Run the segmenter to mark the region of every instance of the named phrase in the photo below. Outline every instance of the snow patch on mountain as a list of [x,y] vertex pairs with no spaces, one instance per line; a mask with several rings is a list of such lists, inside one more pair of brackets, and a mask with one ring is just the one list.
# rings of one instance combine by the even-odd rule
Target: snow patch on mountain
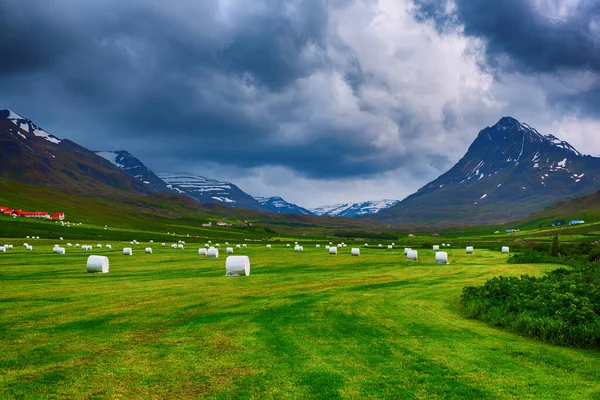
[[371,215],[377,213],[382,210],[389,208],[399,203],[399,200],[383,199],[385,200],[373,201],[369,201],[357,203],[344,203],[332,205],[328,205],[310,209],[310,211],[317,215],[322,216],[352,217],[366,215]]
[[[60,144],[61,140],[50,134],[42,129],[36,125],[30,120],[21,116],[18,114],[10,110],[6,110],[7,114],[6,118],[23,131],[34,135],[34,136],[42,138],[52,143],[56,144]],[[19,132],[19,135],[25,139],[28,139],[24,135]]]
[[107,160],[116,166],[120,168],[124,168],[123,164],[120,164],[117,160],[119,153],[118,151],[99,151],[101,152],[96,152],[96,154],[103,158]]
[[308,215],[315,215],[307,209],[292,203],[288,202],[282,198],[277,196],[271,197],[254,197],[258,202],[270,212],[275,213],[295,214]]

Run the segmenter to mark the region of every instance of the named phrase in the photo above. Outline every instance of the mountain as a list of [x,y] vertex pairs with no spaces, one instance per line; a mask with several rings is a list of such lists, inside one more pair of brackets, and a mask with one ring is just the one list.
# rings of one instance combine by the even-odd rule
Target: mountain
[[385,200],[363,202],[359,203],[347,203],[323,206],[309,210],[316,215],[323,216],[348,217],[348,218],[362,216],[372,215],[399,203],[399,200],[391,200],[383,199]]
[[0,110],[0,177],[14,181],[56,189],[67,193],[87,195],[103,195],[121,191],[145,194],[155,193],[154,189],[123,172],[105,159],[69,140],[59,138],[45,131],[30,120],[10,110]]
[[167,186],[178,193],[187,195],[201,203],[207,203],[220,204],[235,208],[242,208],[265,211],[265,209],[256,199],[244,192],[235,185],[228,182],[223,182],[188,173],[161,173],[157,176],[168,184]]
[[273,213],[292,214],[311,215],[315,215],[314,213],[304,208],[292,203],[286,201],[280,197],[255,197],[256,200],[268,211]]
[[166,183],[155,174],[138,159],[127,151],[122,150],[120,151],[96,151],[95,153],[100,156],[109,161],[116,166],[132,175],[143,183],[153,188],[159,192],[171,192]]
[[375,215],[380,221],[436,226],[461,225],[473,225],[516,220],[556,203],[592,193],[600,188],[600,158],[583,155],[568,143],[550,135],[542,135],[533,128],[510,117],[503,117],[496,125],[482,129],[463,158],[448,171],[396,205]]

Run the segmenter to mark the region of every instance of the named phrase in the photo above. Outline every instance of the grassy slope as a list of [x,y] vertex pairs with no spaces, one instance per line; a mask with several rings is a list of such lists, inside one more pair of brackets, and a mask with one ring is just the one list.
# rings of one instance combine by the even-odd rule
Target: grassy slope
[[578,198],[574,200],[559,203],[531,216],[524,221],[524,225],[528,227],[534,227],[540,224],[547,225],[556,220],[564,220],[568,222],[573,219],[582,219],[588,222],[593,221],[600,221],[600,191],[590,195]]
[[[106,226],[165,233],[183,231],[193,236],[206,234],[207,230],[200,225],[205,222],[248,220],[257,223],[255,227],[248,227],[233,229],[213,228],[207,232],[237,232],[248,237],[265,237],[265,226],[269,226],[276,232],[300,236],[304,235],[320,236],[340,230],[385,230],[384,226],[372,221],[361,221],[343,218],[319,217],[263,213],[249,210],[228,208],[223,206],[201,205],[185,197],[170,195],[141,196],[124,194],[119,197],[93,198],[70,195],[44,188],[4,180],[0,182],[0,205],[29,210],[50,211],[64,211],[67,219],[73,222],[81,222],[88,226]],[[7,218],[0,215],[0,236],[15,236],[8,232]]]
[[271,252],[256,244],[245,250],[252,260],[252,276],[245,278],[224,278],[224,257],[214,261],[198,256],[195,247],[182,250],[160,249],[150,256],[136,249],[133,257],[124,257],[117,251],[100,250],[111,257],[111,272],[106,275],[85,274],[85,260],[89,253],[70,249],[65,257],[50,254],[51,241],[41,241],[31,254],[18,247],[10,254],[0,254],[0,397],[65,397],[186,398],[203,396],[226,398],[495,398],[591,398],[600,395],[600,353],[550,346],[460,317],[456,306],[463,286],[480,284],[492,276],[527,273],[536,275],[555,267],[550,265],[509,265],[501,254],[483,251],[469,257],[460,250],[450,250],[451,266],[435,266],[432,251],[421,251],[421,262],[406,263],[400,250],[363,249],[361,258],[350,258],[348,249],[333,257],[307,243],[305,253],[295,253],[279,244]]

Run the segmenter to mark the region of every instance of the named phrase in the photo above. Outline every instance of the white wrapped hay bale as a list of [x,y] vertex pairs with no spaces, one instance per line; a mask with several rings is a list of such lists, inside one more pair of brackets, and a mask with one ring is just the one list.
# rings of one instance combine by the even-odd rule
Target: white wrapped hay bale
[[53,249],[54,253],[58,254],[63,255],[66,253],[65,248],[61,247],[56,247]]
[[267,249],[271,249],[272,245],[271,247],[271,244],[267,244],[266,247]]
[[221,244],[217,243],[216,242],[215,247],[219,248],[217,247],[220,247],[220,245]]
[[208,243],[206,243],[205,246],[205,248],[209,248],[210,247]]
[[123,251],[123,255],[132,256],[132,248],[124,248]]
[[0,253],[6,253],[6,247],[2,246],[0,246]]
[[408,255],[408,252],[412,250],[411,248],[404,248],[404,254],[407,255]]
[[176,246],[178,247],[176,248],[180,249],[184,249],[184,245],[182,244],[180,244]]
[[29,246],[27,246],[26,250],[31,251],[33,250],[33,248],[30,244]]
[[8,249],[12,249],[11,250],[13,249],[13,245],[11,244],[7,246],[4,246]]
[[406,254],[408,262],[409,261],[417,261],[418,259],[418,251],[414,250],[409,250]]
[[102,244],[97,244],[97,248],[102,248],[103,247]]
[[302,251],[301,246],[297,245],[295,245],[294,250],[294,251],[298,252]]
[[245,244],[241,245],[245,248],[247,247],[247,244]]
[[338,244],[337,247],[337,248],[341,248],[344,246],[342,244]]
[[68,246],[66,247],[72,247],[72,244],[70,243],[65,244]]
[[331,247],[328,245],[326,245],[325,248],[326,251],[329,251]]
[[250,261],[248,256],[229,256],[226,260],[226,276],[250,276]]
[[354,256],[360,256],[360,249],[358,248],[352,248],[351,251],[351,255]]
[[337,255],[338,251],[337,250],[338,248],[334,246],[333,246],[329,248],[329,254],[336,255]]
[[443,252],[439,251],[441,252],[436,252],[435,258],[436,262],[436,264],[448,264],[448,254],[447,252]]
[[378,247],[381,248],[384,246],[382,244],[378,244]]
[[81,244],[77,243],[75,245],[76,248],[80,247],[80,245]]
[[154,253],[153,252],[152,248],[151,247],[147,247],[145,250],[145,253],[150,254]]
[[218,249],[214,248],[215,247],[210,247],[207,252],[207,257],[210,258],[217,258],[219,257],[219,253]]
[[207,249],[205,248],[199,248],[198,253],[200,255],[207,255]]
[[474,253],[474,249],[473,246],[467,246],[466,249],[466,253],[468,254],[472,254]]
[[387,248],[389,249],[393,249],[393,246],[392,245],[388,245]]
[[87,273],[109,273],[109,260],[107,257],[103,256],[92,255],[88,257],[87,264]]
[[443,247],[446,247],[446,244],[444,243],[443,242],[441,246]]
[[[29,245],[26,241],[23,245],[23,247],[27,247]],[[55,246],[57,246],[56,244]]]
[[365,242],[364,247],[368,247],[369,246],[367,242],[366,244]]
[[227,247],[226,250],[226,254],[233,254],[234,252],[233,248],[231,247]]
[[177,248],[177,244],[173,244],[172,243],[171,248],[176,249]]
[[238,249],[239,249],[242,247],[238,244],[237,243],[235,247]]
[[61,237],[58,239],[62,241],[65,239],[62,237]]
[[299,245],[298,244],[297,240],[296,242],[294,242],[295,245]]
[[107,244],[105,247],[108,249],[112,249],[112,245],[111,244]]
[[161,246],[164,247],[166,246],[166,243],[161,243]]
[[287,245],[286,243],[286,247],[288,247],[288,248],[292,246],[288,243]]
[[433,248],[434,251],[438,251],[440,250],[440,246],[438,245],[434,245]]
[[317,249],[320,248],[320,244],[316,244],[316,247]]
[[501,250],[502,252],[503,253],[508,254],[509,252],[509,247],[507,246],[503,246]]
[[229,243],[227,242],[225,242],[225,245],[229,245]]

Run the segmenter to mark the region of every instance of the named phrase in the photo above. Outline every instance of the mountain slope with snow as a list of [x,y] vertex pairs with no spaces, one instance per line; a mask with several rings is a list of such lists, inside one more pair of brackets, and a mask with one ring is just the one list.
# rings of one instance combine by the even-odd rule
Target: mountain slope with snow
[[154,189],[146,186],[128,174],[124,173],[112,164],[94,153],[67,139],[60,139],[41,128],[31,120],[20,115],[10,110],[0,110],[0,176],[18,182],[56,189],[66,193],[87,195],[92,194],[108,194],[115,191],[123,191],[148,194],[155,193]]
[[280,197],[275,196],[273,197],[254,197],[267,211],[274,213],[290,214],[311,215],[316,215],[309,210],[292,203],[286,201]]
[[151,187],[160,192],[171,192],[166,183],[147,167],[138,159],[127,151],[122,150],[120,151],[96,151],[95,153],[100,156],[109,161],[114,165],[132,175],[143,183]]
[[530,126],[510,117],[504,117],[496,124],[481,131],[464,156],[454,167],[395,206],[378,213],[375,218],[388,222],[411,223],[423,225],[444,225],[481,224],[519,219],[555,203],[592,193],[600,188],[600,158],[583,155],[568,143],[550,135],[543,135]]
[[401,201],[395,200],[384,199],[384,200],[355,203],[345,203],[318,207],[310,210],[312,212],[316,215],[323,216],[348,217],[352,217],[372,215],[397,204]]
[[265,208],[256,200],[233,184],[228,182],[223,182],[188,173],[158,173],[158,177],[164,181],[168,187],[178,193],[187,195],[201,203],[207,203],[220,204],[234,208],[244,208],[265,211]]

